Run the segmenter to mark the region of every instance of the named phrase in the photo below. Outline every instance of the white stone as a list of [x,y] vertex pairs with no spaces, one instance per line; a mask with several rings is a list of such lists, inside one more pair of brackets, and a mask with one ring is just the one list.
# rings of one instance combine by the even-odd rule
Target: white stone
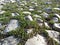
[[14,36],[10,36],[6,38],[5,37],[1,44],[4,45],[17,45],[19,42],[18,38],[15,38]]
[[0,22],[0,28],[2,28],[2,24]]
[[44,2],[47,4],[52,4],[52,2],[48,1],[49,2]]
[[50,27],[47,22],[44,22],[45,26],[45,27],[50,28]]
[[53,19],[53,22],[58,22],[58,18],[57,17],[53,17],[52,21]]
[[60,43],[59,38],[59,32],[52,30],[46,30],[51,38],[52,38],[59,43]]
[[54,15],[58,17],[59,19],[60,17],[60,15],[55,13]]
[[39,10],[37,12],[41,13],[43,11]]
[[19,5],[24,6],[26,5],[22,3],[22,4]]
[[38,24],[41,28],[43,25],[43,23],[38,23]]
[[48,18],[49,14],[45,12],[44,12],[40,15],[43,15],[44,18]]
[[35,10],[30,8],[29,11],[33,11]]
[[44,21],[40,18],[36,18],[35,20],[39,23],[42,23]]
[[60,29],[60,23],[54,23],[54,28]]
[[24,44],[27,45],[47,45],[46,40],[44,37],[38,34],[32,38],[28,39],[26,43]]
[[60,10],[60,8],[54,8],[52,9],[59,10]]
[[1,6],[0,4],[0,11],[3,7],[2,4]]
[[23,14],[31,14],[31,12],[25,11],[24,10]]
[[25,29],[27,30],[27,34],[31,33],[32,31],[33,33],[33,29]]
[[13,3],[17,1],[13,0],[4,0],[5,3],[10,2],[8,3],[12,2]]
[[14,0],[9,0],[13,3],[17,1]]
[[5,29],[4,32],[5,33],[9,32],[16,29],[18,26],[18,20],[13,19],[15,20],[10,20],[10,22]]
[[50,5],[47,9],[46,7],[45,10],[47,13],[51,13],[52,11],[52,9]]
[[32,16],[29,15],[25,17],[27,20],[33,21]]
[[16,13],[12,13],[12,16],[18,16],[20,14]]
[[32,16],[35,16],[33,17],[39,18],[37,17],[41,18],[42,17],[36,14]]
[[6,11],[1,11],[0,9],[0,14],[2,14]]
[[33,9],[35,7],[32,6],[30,6],[28,7]]

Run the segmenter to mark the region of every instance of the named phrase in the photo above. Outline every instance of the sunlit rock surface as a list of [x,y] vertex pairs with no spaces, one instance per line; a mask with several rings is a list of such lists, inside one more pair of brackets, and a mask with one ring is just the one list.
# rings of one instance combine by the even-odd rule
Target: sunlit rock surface
[[52,21],[53,19],[53,22],[56,22],[54,23],[58,22],[58,18],[57,17],[53,17]]
[[60,10],[60,8],[54,8],[52,9],[59,10]]
[[14,37],[15,36],[10,36],[6,38],[0,40],[0,45],[17,45],[19,43],[19,39]]
[[10,22],[5,29],[4,32],[5,33],[9,32],[16,29],[18,26],[18,20],[12,19],[14,20],[10,20]]
[[33,28],[29,29],[25,29],[25,30],[27,33],[28,34],[32,33],[33,32]]
[[44,12],[40,15],[43,15],[44,18],[48,18],[49,14],[45,12]]
[[60,43],[59,38],[59,32],[52,30],[46,30],[51,38],[52,38],[59,43]]
[[46,28],[50,28],[50,27],[47,22],[44,22],[44,24]]
[[52,8],[50,7],[49,7],[44,10],[48,13],[51,13],[52,12]]
[[36,14],[33,16],[36,18],[41,18],[41,16]]
[[53,28],[58,31],[60,31],[60,23],[54,23]]
[[46,40],[44,37],[38,34],[35,36],[33,36],[33,38],[28,39],[25,45],[47,45]]
[[24,18],[27,20],[33,21],[33,19],[31,15],[29,15]]
[[12,16],[18,16],[20,14],[16,13],[12,13]]
[[[22,25],[27,34],[30,34],[31,32],[33,32],[34,28],[36,27],[40,29],[41,28],[42,30],[48,29],[48,30],[46,30],[47,31],[50,38],[52,38],[52,40],[55,40],[56,42],[60,43],[60,41],[59,41],[60,39],[59,39],[60,37],[59,36],[60,34],[59,33],[60,33],[60,13],[59,12],[60,11],[60,6],[59,3],[58,3],[59,1],[56,0],[57,1],[57,4],[55,5],[53,0],[40,0],[44,2],[39,2],[37,0],[34,0],[34,1],[33,0],[25,0],[20,2],[20,0],[0,0],[0,14],[1,16],[0,16],[1,18],[0,18],[0,21],[2,21],[2,24],[0,23],[0,32],[4,35],[3,37],[6,36],[6,38],[0,39],[0,45],[17,45],[19,41],[20,40],[14,37],[14,36],[10,36],[8,37],[8,36],[6,36],[7,33],[11,31],[17,30],[16,29],[18,26],[21,26],[19,25],[20,24],[20,22],[23,23]],[[44,37],[42,35],[37,34],[36,36],[34,36],[26,41],[25,45],[49,45],[47,44],[48,41],[47,41],[48,39],[45,39],[46,37]],[[29,21],[29,22],[32,22],[32,23],[36,21],[37,24],[38,24],[37,26],[35,26],[35,24],[32,25],[32,27],[28,27],[28,26],[26,26],[27,25],[26,23],[24,24],[24,20],[26,21],[27,20],[27,22]],[[7,16],[7,14],[4,14],[5,11],[10,12],[11,14],[10,18],[9,16]],[[8,24],[5,24],[5,22],[4,22],[5,20],[6,19],[7,22],[7,18],[9,20],[10,19],[10,22],[8,22]],[[23,35],[25,35],[25,32],[22,32],[23,33],[21,37],[25,38]],[[22,20],[23,22],[21,22],[19,18],[24,19],[24,20]],[[11,3],[11,5],[6,5],[6,2],[8,4],[8,3]],[[23,16],[24,18],[19,17],[20,15]],[[7,6],[6,9],[5,8],[4,5],[6,5]],[[9,8],[9,6],[11,6],[10,9],[7,9],[7,8]],[[4,10],[2,10],[3,7],[5,9],[5,11]],[[10,9],[12,9],[12,11],[10,12]],[[50,20],[52,24],[50,24]],[[27,28],[24,27],[25,25]],[[11,6],[11,5],[14,5],[14,6]],[[16,10],[13,10],[13,9],[16,9]],[[52,30],[49,30],[49,29],[52,29]],[[40,33],[40,32],[37,32],[37,33]],[[30,3],[29,1],[31,1]],[[52,3],[51,1],[53,1]],[[40,26],[38,27],[38,25]],[[54,32],[53,30],[55,30]],[[16,3],[16,2],[18,2]],[[15,4],[17,4],[15,5]],[[15,6],[17,6],[15,7]],[[12,8],[14,8],[12,9]],[[20,13],[20,12],[22,12]],[[11,20],[11,19],[13,19]],[[27,19],[25,20],[25,19]],[[29,25],[29,23],[28,24]],[[2,25],[4,25],[2,26]],[[5,26],[5,25],[7,25]],[[44,26],[46,26],[44,27]],[[1,27],[3,27],[1,28]],[[56,3],[56,2],[55,3]],[[16,12],[15,11],[16,11]],[[58,13],[57,12],[58,12]],[[19,13],[19,14],[18,13]],[[21,14],[22,14],[22,15]],[[53,15],[54,15],[54,16]],[[50,17],[51,16],[51,17]],[[16,18],[16,19],[15,18]],[[18,19],[17,18],[18,18]],[[51,20],[52,20],[52,21]],[[19,24],[18,23],[19,23]],[[51,25],[51,26],[50,26]],[[26,29],[26,30],[25,29]],[[44,32],[44,31],[43,31]],[[4,34],[3,33],[4,33]],[[19,34],[20,34],[20,33]],[[45,34],[44,34],[45,35]],[[19,35],[18,35],[19,36]],[[28,36],[27,36],[28,37]],[[22,40],[22,39],[21,39]],[[24,39],[23,39],[24,40]],[[50,43],[50,42],[49,42]],[[52,43],[53,43],[53,42]]]
[[3,14],[5,11],[0,10],[0,14]]
[[60,18],[60,15],[55,13],[54,15],[59,18]]
[[34,11],[34,9],[30,8],[29,11]]
[[31,12],[25,11],[24,10],[23,14],[31,14]]
[[0,28],[2,28],[3,27],[1,22],[0,24]]

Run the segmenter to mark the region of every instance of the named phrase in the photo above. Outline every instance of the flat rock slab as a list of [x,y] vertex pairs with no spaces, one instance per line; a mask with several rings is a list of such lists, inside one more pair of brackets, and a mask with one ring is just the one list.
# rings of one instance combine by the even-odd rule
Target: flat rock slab
[[25,45],[47,45],[46,40],[44,37],[38,34],[32,38],[28,39]]

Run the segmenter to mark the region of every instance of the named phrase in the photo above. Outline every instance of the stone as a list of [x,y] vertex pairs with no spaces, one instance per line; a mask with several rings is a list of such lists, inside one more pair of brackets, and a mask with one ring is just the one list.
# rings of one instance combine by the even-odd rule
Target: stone
[[53,19],[53,22],[56,22],[54,23],[58,22],[58,18],[57,17],[53,17],[52,21]]
[[60,10],[60,8],[52,8],[55,10]]
[[41,16],[36,14],[34,15],[33,16],[37,18],[41,18]]
[[48,18],[49,14],[45,12],[44,12],[40,15],[43,15],[44,18]]
[[3,14],[5,11],[0,10],[0,14]]
[[59,18],[60,18],[60,15],[55,13],[54,15]]
[[20,14],[16,13],[12,13],[12,16],[18,16]]
[[29,29],[26,29],[27,34],[29,34],[33,32],[33,28]]
[[33,19],[31,15],[29,15],[24,18],[27,20],[33,21]]
[[11,0],[12,3],[17,2],[15,0]]
[[31,14],[31,12],[25,11],[21,13],[26,14],[32,15]]
[[14,0],[4,0],[5,3],[9,3],[12,2],[13,3],[17,1]]
[[34,11],[34,9],[30,8],[29,11]]
[[0,28],[2,28],[2,23],[0,23]]
[[51,13],[52,12],[52,8],[50,7],[46,8],[45,7],[45,11],[48,13]]
[[48,1],[49,2],[45,2],[45,4],[52,4],[52,2]]
[[52,38],[54,39],[52,40],[54,40],[59,43],[60,43],[59,38],[59,32],[52,30],[45,30],[47,31],[49,36]]
[[1,38],[0,44],[3,45],[17,45],[19,43],[19,39],[14,37],[15,36],[9,36],[9,37],[2,39]]
[[44,37],[38,34],[37,35],[32,37],[33,38],[28,39],[26,43],[24,44],[27,45],[47,45],[46,40]]
[[22,3],[19,5],[24,6],[26,5]]
[[35,7],[32,6],[30,6],[28,7],[33,9]]
[[47,22],[44,22],[44,24],[46,28],[50,28],[50,27]]
[[0,11],[3,7],[3,5],[0,5]]
[[39,23],[42,23],[44,21],[40,18],[36,18],[35,20]]
[[18,20],[13,19],[12,21],[11,19],[9,23],[3,32],[6,33],[16,29],[18,26]]
[[53,27],[56,31],[60,31],[60,23],[54,23]]
[[42,11],[40,10],[36,11],[39,13],[42,13]]

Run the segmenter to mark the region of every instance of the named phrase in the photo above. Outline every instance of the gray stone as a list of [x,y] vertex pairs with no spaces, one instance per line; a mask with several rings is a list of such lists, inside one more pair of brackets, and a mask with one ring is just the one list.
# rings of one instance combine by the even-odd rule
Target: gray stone
[[0,10],[0,14],[3,14],[5,11]]
[[18,26],[18,20],[12,19],[14,20],[10,20],[10,22],[7,26],[3,32],[6,33],[16,29]]
[[25,11],[21,12],[24,14],[28,14],[31,15],[31,12]]
[[59,18],[60,18],[60,15],[55,13],[54,15]]
[[31,15],[29,15],[25,17],[26,20],[33,21],[33,19]]
[[52,4],[52,2],[48,1],[49,2],[45,2],[45,4]]
[[59,32],[52,30],[46,30],[51,38],[52,38],[59,43],[60,43],[59,38]]
[[46,8],[45,7],[45,11],[48,13],[51,13],[52,12],[52,8],[50,7]]
[[33,38],[28,39],[26,43],[24,44],[27,45],[47,45],[46,40],[44,37],[38,34],[37,35],[32,37]]
[[10,36],[6,38],[0,40],[0,44],[3,45],[17,45],[19,43],[19,39],[14,37],[15,36]]
[[60,31],[60,23],[54,23],[53,27],[56,31]]
[[54,23],[58,22],[58,18],[57,17],[53,17],[52,21],[53,19],[53,22],[56,22]]
[[60,8],[52,8],[55,10],[59,10],[60,12]]
[[12,16],[18,16],[20,14],[16,13],[12,13]]
[[49,14],[45,12],[44,12],[40,15],[43,15],[44,18],[48,18]]

